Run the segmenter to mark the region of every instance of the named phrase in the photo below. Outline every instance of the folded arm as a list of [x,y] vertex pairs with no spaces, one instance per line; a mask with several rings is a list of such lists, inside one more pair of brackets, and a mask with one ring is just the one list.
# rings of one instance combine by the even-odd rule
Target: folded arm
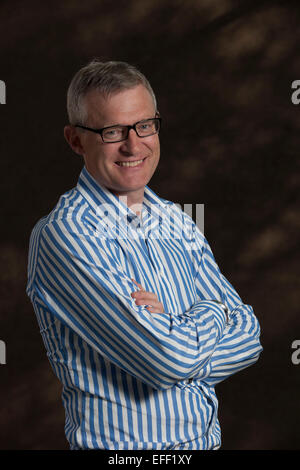
[[30,295],[34,303],[41,305],[85,340],[89,345],[106,358],[130,374],[155,388],[169,388],[179,381],[196,375],[208,361],[223,335],[226,322],[225,311],[215,303],[205,299],[197,301],[189,311],[179,316],[171,313],[152,314],[143,306],[137,306],[131,294],[136,287],[132,280],[125,274],[112,253],[109,239],[99,239],[73,230],[64,222],[52,222],[43,228],[39,238],[39,253],[36,261],[35,280]]
[[[202,244],[201,258],[197,258],[197,273],[195,283],[198,300],[206,298],[214,299],[224,305],[227,310],[229,320],[222,333],[222,337],[216,346],[209,360],[208,367],[199,371],[196,378],[200,378],[210,385],[214,385],[224,380],[233,374],[255,363],[260,355],[262,348],[260,341],[260,326],[251,306],[244,303],[233,287],[221,273],[215,260],[212,252],[205,238],[203,246],[203,235],[197,232],[196,237],[196,244]],[[195,258],[199,256],[200,250],[195,250]]]

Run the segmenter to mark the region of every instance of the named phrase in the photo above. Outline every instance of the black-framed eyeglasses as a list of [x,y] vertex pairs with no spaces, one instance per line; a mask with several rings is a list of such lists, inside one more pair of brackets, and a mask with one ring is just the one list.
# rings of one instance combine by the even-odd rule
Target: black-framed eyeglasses
[[100,129],[95,129],[84,126],[77,124],[74,126],[82,129],[94,132],[100,135],[104,143],[114,143],[123,141],[127,139],[130,130],[134,129],[137,135],[141,138],[147,137],[155,134],[159,133],[161,126],[161,117],[154,117],[156,118],[147,119],[139,121],[132,125],[116,125],[107,127]]

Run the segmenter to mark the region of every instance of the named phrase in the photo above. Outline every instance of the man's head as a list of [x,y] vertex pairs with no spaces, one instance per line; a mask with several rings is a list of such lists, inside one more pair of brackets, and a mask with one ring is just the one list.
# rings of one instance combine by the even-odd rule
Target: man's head
[[97,60],[93,60],[77,72],[74,76],[70,84],[67,95],[67,109],[70,124],[74,125],[79,124],[85,124],[88,118],[85,103],[85,98],[88,93],[93,90],[97,90],[105,99],[111,95],[137,86],[142,85],[146,88],[152,97],[155,110],[157,112],[155,95],[149,82],[145,76],[135,67],[125,62],[115,61],[102,62]]
[[129,205],[141,200],[145,186],[151,178],[158,164],[160,151],[158,133],[159,121],[148,121],[137,125],[135,129],[130,128],[126,139],[126,129],[109,129],[99,134],[85,128],[97,130],[116,125],[131,126],[139,122],[157,117],[156,100],[152,88],[144,75],[133,66],[123,62],[101,62],[94,60],[77,72],[70,84],[67,97],[67,107],[70,125],[66,126],[64,131],[66,139],[74,151],[83,156],[86,168],[97,181],[117,195],[128,195]]

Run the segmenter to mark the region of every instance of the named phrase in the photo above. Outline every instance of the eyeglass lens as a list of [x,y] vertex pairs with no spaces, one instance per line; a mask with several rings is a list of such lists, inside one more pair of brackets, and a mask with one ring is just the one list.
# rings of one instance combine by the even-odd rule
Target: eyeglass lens
[[[128,130],[129,132],[128,126],[123,126],[114,126],[104,129],[102,133],[102,137],[104,141],[108,142],[112,142],[126,139],[128,135]],[[135,126],[136,131],[139,137],[144,137],[149,136],[154,134],[158,132],[159,128],[159,120],[156,118],[151,119],[138,122]]]

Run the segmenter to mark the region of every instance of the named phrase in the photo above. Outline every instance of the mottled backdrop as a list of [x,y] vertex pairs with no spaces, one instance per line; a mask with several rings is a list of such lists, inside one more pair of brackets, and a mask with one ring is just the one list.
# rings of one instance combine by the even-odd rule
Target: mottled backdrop
[[261,323],[264,351],[258,364],[217,386],[220,403],[219,415],[223,431],[223,449],[300,449],[299,404],[300,367],[291,363],[292,342],[300,337],[299,306],[299,271],[300,107],[292,103],[292,82],[300,78],[300,7],[297,2],[286,1],[224,0],[98,0],[72,1],[2,0],[0,6],[0,79],[6,83],[6,105],[0,105],[1,193],[1,300],[0,339],[6,343],[6,365],[0,365],[0,449],[68,449],[64,434],[64,414],[60,399],[60,387],[49,366],[33,312],[25,293],[28,242],[30,231],[37,219],[49,212],[61,194],[75,185],[83,162],[68,147],[63,138],[63,127],[66,122],[65,97],[67,87],[74,72],[93,57],[130,61],[138,66],[150,80],[156,93],[163,121],[161,164],[150,186],[161,195],[180,204],[205,204],[205,232],[221,269],[247,303],[252,304]]

